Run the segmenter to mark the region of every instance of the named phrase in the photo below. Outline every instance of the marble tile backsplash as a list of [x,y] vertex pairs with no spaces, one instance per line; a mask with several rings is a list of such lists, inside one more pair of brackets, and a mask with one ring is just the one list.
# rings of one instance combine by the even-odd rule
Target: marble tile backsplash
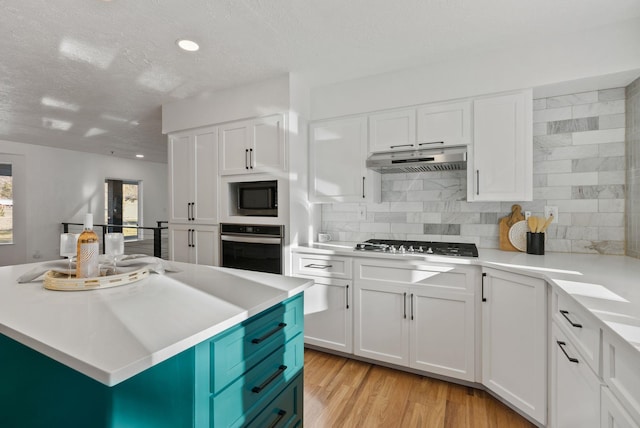
[[[331,234],[333,240],[358,241],[374,238],[467,242],[473,242],[481,248],[498,248],[498,220],[511,212],[511,206],[516,203],[537,216],[543,215],[545,205],[558,206],[558,223],[550,226],[547,233],[546,250],[562,252],[625,254],[625,108],[625,87],[534,100],[534,181],[534,200],[528,202],[466,202],[466,171],[449,171],[382,175],[382,203],[366,205],[366,220],[358,220],[359,204],[339,203],[322,205],[322,231]],[[637,203],[640,214],[640,173],[638,173]],[[640,237],[640,216],[636,227]]]
[[627,216],[626,231],[627,255],[640,259],[640,78],[638,78],[626,88],[626,123],[627,179],[626,208]]

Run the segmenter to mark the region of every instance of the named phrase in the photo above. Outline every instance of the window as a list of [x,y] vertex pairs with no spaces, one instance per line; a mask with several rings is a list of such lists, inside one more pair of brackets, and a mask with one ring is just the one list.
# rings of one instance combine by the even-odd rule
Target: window
[[10,164],[0,163],[0,245],[5,244],[13,244],[14,237],[13,224],[13,186],[12,165]]
[[141,182],[137,181],[109,179],[105,179],[105,223],[109,225],[114,225],[117,227],[110,227],[109,231],[123,233],[127,241],[143,239],[142,229],[122,227],[116,226],[142,226],[140,221],[141,217]]

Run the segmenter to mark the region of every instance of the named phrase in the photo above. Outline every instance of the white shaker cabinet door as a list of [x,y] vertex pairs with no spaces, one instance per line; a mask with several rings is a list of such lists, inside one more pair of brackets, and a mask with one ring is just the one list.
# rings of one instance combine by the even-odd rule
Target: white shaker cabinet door
[[169,179],[169,205],[170,211],[169,222],[181,222],[185,223],[191,220],[191,203],[193,200],[193,184],[194,180],[192,143],[189,135],[170,135],[168,145]]
[[250,172],[249,146],[250,130],[248,121],[233,123],[220,127],[219,165],[221,175],[236,174],[244,174]]
[[484,269],[482,287],[482,383],[489,389],[523,412],[542,424],[546,424],[547,404],[547,369],[546,365],[547,355],[546,341],[547,335],[546,294],[546,284],[543,280],[493,269]]
[[304,297],[305,343],[347,353],[353,353],[352,327],[353,289],[351,281],[327,278],[309,277],[314,279],[314,285],[304,291]]
[[474,127],[474,135],[468,170],[468,201],[515,201],[532,200],[533,163],[532,138],[532,97],[531,90],[497,96],[477,99],[473,103]]
[[369,152],[377,152],[394,151],[411,150],[416,147],[416,113],[415,109],[409,109],[405,110],[397,110],[369,115]]
[[386,284],[356,283],[355,287],[354,306],[354,354],[360,356],[403,366],[409,366],[409,326],[408,319],[409,313],[407,289]]
[[417,113],[417,149],[428,149],[449,146],[468,145],[471,141],[471,101],[454,102],[430,104],[418,108]]
[[596,428],[600,427],[600,392],[601,384],[597,377],[592,371],[584,358],[578,353],[577,348],[565,334],[554,323],[552,324],[551,357],[551,386],[549,390],[551,395],[550,426],[559,428],[564,427]]
[[319,122],[310,125],[309,177],[309,198],[311,202],[358,202],[379,201],[380,195],[380,175],[366,169],[367,143],[367,117],[350,118]]

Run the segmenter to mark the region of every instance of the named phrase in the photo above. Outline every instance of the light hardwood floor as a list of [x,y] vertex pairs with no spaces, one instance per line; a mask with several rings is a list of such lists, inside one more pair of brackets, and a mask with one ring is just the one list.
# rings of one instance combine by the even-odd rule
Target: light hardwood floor
[[477,427],[505,428],[534,427],[529,422],[485,392],[476,389],[349,359],[305,348],[304,391],[304,424],[306,428],[363,427],[369,428],[382,427],[388,428]]

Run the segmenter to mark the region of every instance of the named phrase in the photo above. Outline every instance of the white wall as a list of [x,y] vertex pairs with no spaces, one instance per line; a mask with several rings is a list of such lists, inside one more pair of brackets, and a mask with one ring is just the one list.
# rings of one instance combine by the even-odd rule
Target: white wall
[[167,203],[167,165],[165,164],[119,158],[7,141],[0,141],[0,153],[23,155],[25,160],[26,178],[26,188],[24,194],[14,194],[14,198],[26,197],[26,237],[16,237],[16,239],[26,239],[26,252],[23,263],[59,258],[59,235],[62,231],[61,222],[77,222],[82,223],[86,212],[94,212],[94,223],[104,223],[104,182],[106,178],[113,178],[131,180],[141,180],[143,188],[143,226],[156,226],[156,220],[168,220]]
[[289,110],[289,79],[286,75],[280,77],[225,90],[173,102],[162,105],[162,132],[167,133],[243,119],[265,116],[284,112]]
[[391,108],[525,88],[531,88],[579,79],[640,69],[640,18],[585,32],[556,36],[547,40],[536,40],[526,44],[488,51],[472,51],[448,61],[314,88],[311,94],[311,119],[314,120]]

